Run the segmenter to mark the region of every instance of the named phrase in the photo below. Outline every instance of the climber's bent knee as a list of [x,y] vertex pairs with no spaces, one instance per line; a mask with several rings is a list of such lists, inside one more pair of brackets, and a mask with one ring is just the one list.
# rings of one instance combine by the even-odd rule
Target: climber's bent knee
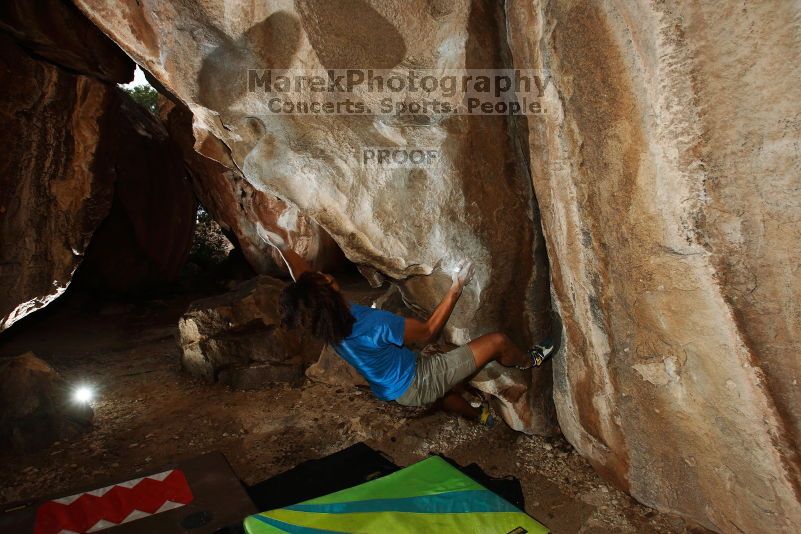
[[481,336],[473,340],[468,344],[474,355],[476,367],[479,368],[494,360],[502,353],[504,348],[509,344],[509,337],[500,332],[493,332]]
[[443,397],[451,390],[470,376],[476,371],[475,359],[471,349],[468,345],[464,345],[448,352],[428,355],[419,355],[417,359],[417,366],[414,380],[405,393],[395,401],[406,406],[420,406],[429,404]]

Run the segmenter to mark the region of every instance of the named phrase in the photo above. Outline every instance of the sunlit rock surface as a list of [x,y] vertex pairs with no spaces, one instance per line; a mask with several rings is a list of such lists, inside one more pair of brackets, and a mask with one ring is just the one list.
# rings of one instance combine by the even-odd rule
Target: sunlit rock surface
[[567,348],[555,364],[555,397],[560,425],[566,437],[606,475],[647,505],[682,514],[720,532],[801,532],[799,437],[801,430],[801,331],[799,259],[801,255],[801,78],[800,5],[792,2],[532,2],[506,2],[510,46],[516,66],[551,70],[544,120],[529,120],[529,144],[532,173],[550,258],[553,293],[564,323]]
[[[494,2],[331,2],[322,0],[185,4],[153,0],[138,2],[78,0],[78,7],[193,113],[194,149],[223,166],[223,173],[240,173],[255,190],[269,193],[292,204],[328,232],[352,261],[371,266],[394,278],[406,280],[404,291],[408,302],[430,312],[447,287],[450,269],[464,256],[477,263],[476,279],[465,291],[446,331],[450,340],[461,343],[492,330],[503,329],[522,345],[532,344],[548,329],[547,269],[530,180],[504,117],[431,116],[411,117],[266,115],[264,95],[247,92],[247,69],[301,67],[307,69],[346,68],[492,68],[502,66],[498,28],[504,28]],[[435,165],[410,169],[363,166],[359,160],[365,147],[425,147],[439,150]],[[548,371],[535,373],[534,403],[518,403],[519,417],[506,420],[515,428],[529,432],[550,432],[553,427]],[[519,401],[529,389],[530,373],[505,375]]]

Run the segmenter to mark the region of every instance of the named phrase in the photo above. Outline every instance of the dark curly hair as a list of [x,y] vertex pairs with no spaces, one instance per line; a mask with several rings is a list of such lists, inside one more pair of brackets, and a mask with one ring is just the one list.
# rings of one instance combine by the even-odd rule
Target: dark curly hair
[[302,326],[309,329],[313,336],[329,344],[335,344],[350,335],[355,320],[342,294],[332,286],[330,280],[320,272],[306,271],[294,282],[285,287],[279,298],[279,308],[283,325],[292,328]]

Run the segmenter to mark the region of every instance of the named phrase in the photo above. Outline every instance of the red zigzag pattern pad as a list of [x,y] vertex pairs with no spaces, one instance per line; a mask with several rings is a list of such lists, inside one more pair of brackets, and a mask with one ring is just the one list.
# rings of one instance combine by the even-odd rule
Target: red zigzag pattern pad
[[182,471],[176,469],[83,493],[46,502],[37,509],[37,513],[34,534],[58,534],[95,532],[137,519],[186,505],[193,500],[193,495]]

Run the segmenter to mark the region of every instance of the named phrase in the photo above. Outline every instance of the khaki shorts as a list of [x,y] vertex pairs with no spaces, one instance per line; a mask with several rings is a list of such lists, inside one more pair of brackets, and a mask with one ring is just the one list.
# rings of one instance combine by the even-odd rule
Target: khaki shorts
[[446,353],[440,353],[428,355],[418,355],[416,373],[414,380],[407,390],[395,401],[406,406],[420,406],[431,403],[441,398],[457,384],[463,381],[477,371],[472,351],[468,345],[464,345]]

